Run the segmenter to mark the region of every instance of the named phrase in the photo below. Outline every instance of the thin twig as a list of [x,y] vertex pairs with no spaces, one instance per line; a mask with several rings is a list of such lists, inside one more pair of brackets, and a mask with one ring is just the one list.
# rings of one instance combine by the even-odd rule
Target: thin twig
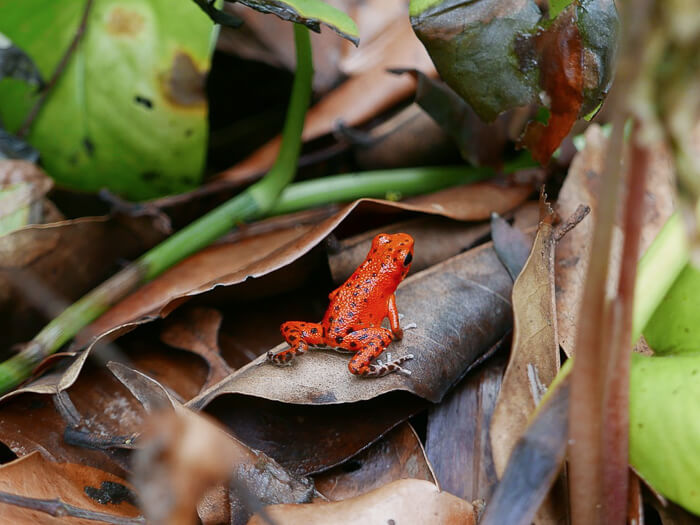
[[624,523],[627,512],[626,506],[628,487],[629,378],[634,296],[643,220],[644,198],[649,159],[648,149],[639,142],[638,123],[633,130],[630,145],[627,190],[623,228],[624,239],[617,295],[612,304],[613,318],[618,326],[608,352],[609,356],[602,418],[606,425],[602,435],[603,497],[603,515],[609,523]]
[[0,492],[0,503],[8,504],[45,513],[55,517],[72,517],[92,520],[117,525],[141,525],[147,523],[144,517],[140,516],[133,518],[121,517],[106,513],[84,509],[64,502],[59,499],[45,499],[35,498],[4,492]]
[[571,215],[554,229],[553,234],[553,238],[555,242],[559,242],[562,238],[585,218],[589,214],[591,209],[589,206],[580,204]]
[[86,0],[81,19],[78,27],[71,43],[59,62],[48,82],[43,89],[39,98],[30,111],[16,134],[17,137],[24,138],[27,134],[32,124],[37,117],[46,100],[65,69],[83,37],[86,30],[88,17],[95,0]]

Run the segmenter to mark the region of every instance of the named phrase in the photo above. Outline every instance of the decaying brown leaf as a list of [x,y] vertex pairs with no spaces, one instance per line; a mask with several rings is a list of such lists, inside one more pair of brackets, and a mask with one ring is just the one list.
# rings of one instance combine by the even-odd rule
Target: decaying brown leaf
[[210,489],[225,483],[232,477],[231,524],[244,523],[253,512],[263,504],[309,502],[314,494],[313,484],[309,480],[292,476],[273,460],[261,453],[250,449],[227,433],[209,417],[190,411],[177,402],[162,386],[147,376],[118,363],[111,363],[107,366],[123,382],[150,413],[146,432],[138,442],[143,448],[138,451],[134,463],[134,477],[146,515],[156,523],[183,525],[193,523],[197,504],[205,495],[212,496]]
[[[332,351],[313,351],[294,360],[288,368],[269,363],[265,354],[239,370],[192,401],[193,406],[203,407],[220,395],[234,393],[299,404],[332,404],[353,402],[370,399],[395,390],[404,390],[434,402],[439,401],[453,384],[461,378],[471,364],[499,341],[510,328],[512,317],[510,299],[512,280],[488,243],[407,278],[395,293],[399,310],[404,316],[402,324],[416,322],[417,328],[406,331],[402,340],[393,342],[388,349],[395,357],[411,353],[415,356],[406,366],[412,375],[394,374],[373,381],[354,376],[347,371],[348,357]],[[276,350],[286,348],[283,343]]]
[[[394,482],[357,497],[337,502],[302,505],[278,505],[266,508],[269,517],[278,522],[286,525],[341,524],[396,523],[416,523],[476,525],[476,518],[472,504],[445,492],[440,492],[434,484],[420,480],[406,479]],[[257,515],[249,521],[249,525],[264,525],[266,521]]]
[[218,345],[218,334],[222,318],[221,314],[216,310],[208,308],[196,307],[185,311],[178,315],[171,317],[166,321],[160,337],[163,342],[174,347],[188,350],[201,356],[209,366],[209,372],[205,383],[201,389],[206,389],[219,381],[231,373],[231,369],[221,355]]
[[354,497],[400,479],[420,479],[437,483],[420,441],[410,423],[403,423],[371,446],[345,463],[325,472],[315,476],[315,485],[318,491],[332,501],[338,501]]
[[[132,489],[129,483],[118,477],[94,468],[72,463],[55,463],[47,459],[38,451],[0,467],[0,491],[41,499],[59,499],[65,503],[71,504],[83,509],[111,514],[117,517],[134,517],[140,513],[134,505]],[[44,513],[0,503],[0,519],[3,523],[55,525],[69,523],[79,525],[94,525],[95,521],[86,519],[52,517]]]
[[[581,203],[591,207],[591,217],[582,222],[557,243],[555,265],[557,323],[560,344],[569,356],[573,348],[579,310],[583,294],[583,289],[596,215],[598,195],[607,142],[599,126],[591,125],[585,133],[586,146],[574,159],[557,201],[556,210],[561,217],[569,217]],[[647,187],[644,203],[644,214],[640,252],[644,252],[673,212],[674,206],[674,175],[670,156],[662,144],[658,143],[649,149],[650,153]],[[613,252],[612,264],[619,265],[619,252]],[[616,283],[608,282],[608,289],[611,293],[616,287]],[[616,227],[617,240],[621,235],[619,227]],[[615,241],[614,245],[619,247],[623,243]],[[620,272],[611,271],[615,276]]]
[[513,286],[514,327],[512,349],[495,410],[492,417],[490,434],[494,461],[497,473],[502,474],[513,446],[526,427],[529,416],[532,412],[559,369],[559,354],[555,318],[554,287],[554,257],[555,241],[553,237],[553,213],[547,202],[542,202],[545,210],[529,257]]

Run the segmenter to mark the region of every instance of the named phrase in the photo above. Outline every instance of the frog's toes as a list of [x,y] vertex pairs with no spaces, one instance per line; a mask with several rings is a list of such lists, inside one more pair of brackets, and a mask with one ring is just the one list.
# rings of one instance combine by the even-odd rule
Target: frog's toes
[[365,375],[368,377],[381,377],[393,372],[398,372],[407,375],[411,375],[411,371],[400,366],[404,362],[414,358],[413,354],[408,354],[392,360],[391,353],[386,353],[387,362],[385,363],[378,359],[377,359],[375,364],[369,366],[369,370]]
[[286,350],[276,353],[272,350],[268,351],[267,356],[268,361],[272,362],[278,365],[291,365],[291,361],[294,356],[294,352],[290,349],[291,350]]

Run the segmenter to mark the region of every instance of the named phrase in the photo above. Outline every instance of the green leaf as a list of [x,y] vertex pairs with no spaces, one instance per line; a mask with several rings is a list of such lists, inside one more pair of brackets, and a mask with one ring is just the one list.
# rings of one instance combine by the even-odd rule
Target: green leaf
[[331,6],[320,0],[238,0],[239,3],[264,13],[272,13],[285,20],[303,24],[313,31],[320,32],[320,24],[324,24],[343,37],[357,45],[359,44],[359,31],[354,21],[344,12]]
[[644,329],[644,335],[648,343],[654,350],[656,354],[692,352],[700,352],[700,270],[688,263],[663,299]]
[[[209,67],[214,29],[208,17],[193,2],[164,0],[94,0],[83,37],[31,127],[27,140],[40,151],[45,169],[61,185],[93,192],[103,187],[132,199],[142,199],[189,190],[198,184],[204,163],[207,134],[207,108],[203,80]],[[57,0],[47,3],[41,0],[0,0],[0,30],[32,57],[45,78],[50,78],[74,37],[86,4],[85,0]],[[18,129],[38,98],[23,82],[12,79],[0,81],[0,115],[10,132]]]
[[700,455],[697,450],[700,439],[700,415],[697,410],[700,397],[700,352],[690,352],[685,354],[656,357],[648,357],[633,353],[630,381],[630,405],[629,409],[630,423],[630,463],[653,488],[669,499],[681,505],[691,512],[700,515]]

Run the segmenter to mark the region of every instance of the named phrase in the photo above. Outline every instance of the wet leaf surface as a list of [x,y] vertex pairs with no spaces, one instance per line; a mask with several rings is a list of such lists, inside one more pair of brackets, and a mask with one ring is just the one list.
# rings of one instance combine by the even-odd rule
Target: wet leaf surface
[[[316,503],[305,505],[281,505],[266,508],[266,512],[275,521],[289,525],[304,524],[348,524],[385,523],[419,523],[475,525],[476,517],[472,506],[464,500],[438,490],[432,483],[418,480],[400,480],[360,496],[342,501],[329,503]],[[262,525],[267,522],[257,515],[250,520],[249,525]]]
[[435,478],[420,441],[414,430],[409,423],[403,423],[374,444],[345,463],[314,477],[315,486],[318,491],[332,501],[339,501],[354,497],[400,479],[420,479],[435,483]]
[[[597,208],[599,186],[604,159],[606,140],[598,126],[592,124],[585,133],[586,146],[574,159],[557,201],[556,210],[561,217],[570,217],[580,204],[591,206],[590,217],[583,220],[557,244],[555,264],[557,322],[560,344],[569,356],[574,346],[575,331],[583,290]],[[658,232],[672,214],[674,205],[673,172],[667,150],[658,142],[650,150],[650,163],[644,205],[644,215],[640,251],[640,255],[647,249]],[[617,252],[613,252],[613,265],[619,265],[619,250],[621,246],[619,229],[615,229]],[[616,283],[608,282],[608,291],[614,290]]]
[[[0,490],[11,493],[35,498],[48,499],[60,498],[64,503],[72,504],[80,508],[125,517],[134,517],[139,515],[139,511],[134,505],[130,484],[121,478],[95,468],[73,463],[58,463],[48,460],[38,451],[0,467]],[[67,523],[66,518],[52,517],[47,514],[0,503],[0,519],[5,523],[39,523],[49,525]],[[105,497],[105,485],[122,487],[123,497],[114,499]],[[91,525],[96,522],[92,520],[72,518],[67,521],[80,525]]]
[[39,224],[47,221],[45,216],[54,215],[53,220],[60,220],[60,214],[44,197],[53,185],[53,181],[39,168],[31,162],[19,160],[0,160],[0,236],[30,224]]

